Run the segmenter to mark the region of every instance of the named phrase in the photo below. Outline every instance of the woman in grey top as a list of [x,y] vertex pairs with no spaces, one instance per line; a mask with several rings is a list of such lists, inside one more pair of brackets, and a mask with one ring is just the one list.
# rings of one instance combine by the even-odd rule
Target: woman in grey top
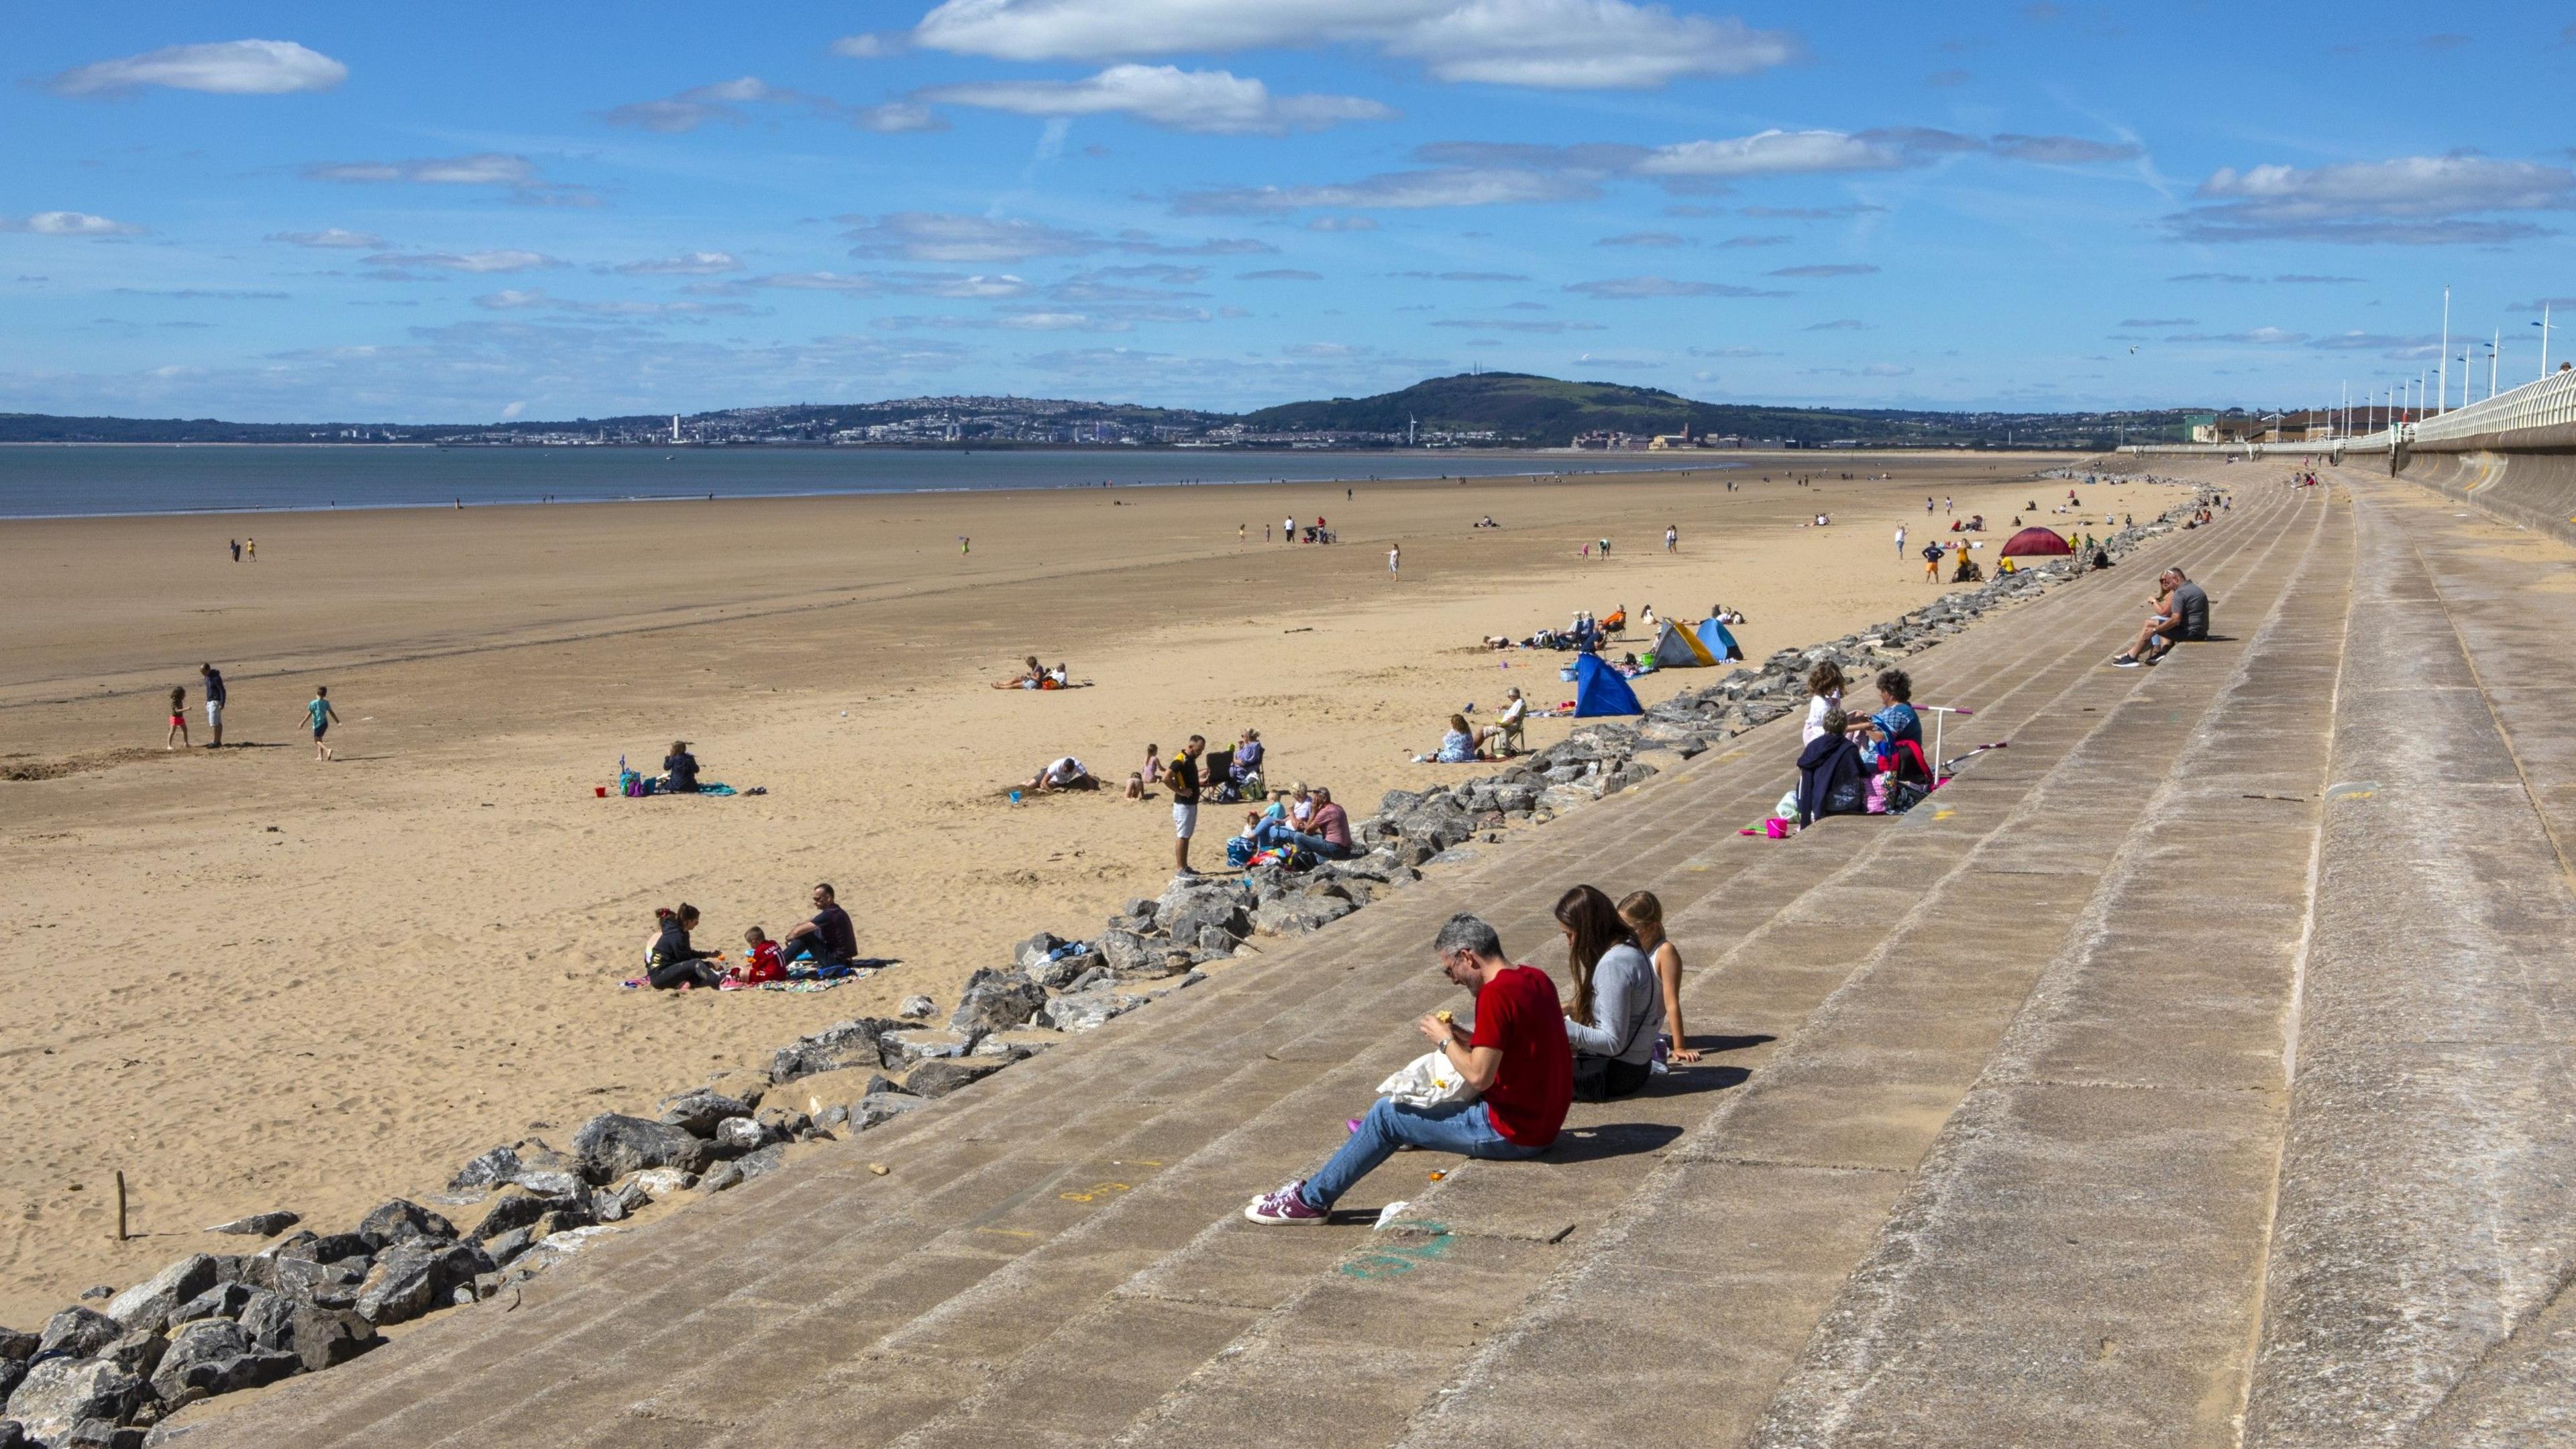
[[1652,965],[1608,896],[1590,885],[1578,885],[1561,896],[1554,913],[1569,945],[1569,964],[1576,988],[1573,1001],[1565,1007],[1567,1036],[1574,1053],[1574,1095],[1578,1100],[1599,1101],[1627,1096],[1643,1088],[1651,1076],[1651,1056],[1664,1019],[1661,997]]

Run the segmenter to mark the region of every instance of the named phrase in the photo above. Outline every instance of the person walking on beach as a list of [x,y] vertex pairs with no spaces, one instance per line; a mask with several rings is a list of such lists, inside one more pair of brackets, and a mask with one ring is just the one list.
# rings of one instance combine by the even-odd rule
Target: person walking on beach
[[1391,577],[1397,575],[1400,567],[1400,544],[1391,545],[1388,556],[1388,564]]
[[1945,495],[1943,499],[1943,511],[1945,516],[1949,515],[1954,511],[1953,508],[1952,500],[1949,496]]
[[185,711],[186,692],[184,686],[176,686],[171,691],[168,735],[165,740],[165,751],[172,750],[188,745],[188,727]]
[[317,754],[317,761],[330,761],[337,758],[325,741],[325,736],[330,724],[338,721],[338,716],[327,696],[327,686],[317,686],[317,695],[305,708]]
[[235,538],[230,541],[229,547],[232,559],[236,564],[242,560],[243,548],[240,538]]
[[1172,795],[1176,838],[1175,853],[1176,874],[1187,877],[1200,874],[1189,865],[1189,845],[1195,830],[1200,796],[1199,760],[1205,749],[1205,737],[1193,733],[1167,768],[1164,780]]
[[222,675],[208,662],[201,665],[207,722],[210,730],[210,749],[221,748],[223,728],[222,722],[227,693]]
[[244,541],[244,548],[247,558],[251,561],[256,561],[256,544],[255,537],[246,537]]
[[1283,519],[1282,528],[1282,541],[1294,542],[1296,527],[1293,516]]
[[1896,552],[1899,558],[1904,557],[1907,538],[1907,531],[1901,523],[1895,531],[1894,540]]
[[1668,524],[1664,539],[1666,553],[1672,553],[1677,551],[1677,541],[1678,537],[1677,526]]
[[1239,522],[1238,529],[1238,543],[1246,541],[1247,537],[1248,526]]

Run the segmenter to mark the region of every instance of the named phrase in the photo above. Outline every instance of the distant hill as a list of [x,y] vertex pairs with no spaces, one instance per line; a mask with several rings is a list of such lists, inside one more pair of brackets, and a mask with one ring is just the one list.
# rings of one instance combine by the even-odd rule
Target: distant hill
[[[1507,441],[1536,446],[1566,446],[1577,434],[1600,431],[1640,434],[1695,432],[1812,445],[1845,439],[1872,444],[1970,445],[2004,441],[2017,422],[2029,440],[2069,430],[2075,415],[1959,413],[1869,409],[1813,409],[1707,403],[1657,389],[1602,382],[1567,381],[1527,374],[1477,373],[1431,379],[1395,392],[1359,399],[1343,398],[1287,404],[1247,414],[1240,421],[1253,431],[1403,432],[1412,418],[1422,431],[1496,431]],[[2167,421],[2166,413],[2131,415],[2133,431],[2150,419]],[[2083,428],[2086,436],[2111,430],[2103,426]]]

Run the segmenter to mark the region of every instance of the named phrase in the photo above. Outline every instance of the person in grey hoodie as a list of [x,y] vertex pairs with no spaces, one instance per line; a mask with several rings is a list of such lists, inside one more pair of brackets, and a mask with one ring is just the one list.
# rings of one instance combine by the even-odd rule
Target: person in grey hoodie
[[1664,1017],[1660,991],[1651,962],[1608,896],[1591,885],[1578,885],[1562,895],[1553,912],[1568,942],[1570,968],[1576,988],[1573,1002],[1566,1007],[1566,1035],[1575,1056],[1573,1094],[1577,1100],[1602,1101],[1628,1096],[1642,1089],[1652,1077],[1651,1058]]

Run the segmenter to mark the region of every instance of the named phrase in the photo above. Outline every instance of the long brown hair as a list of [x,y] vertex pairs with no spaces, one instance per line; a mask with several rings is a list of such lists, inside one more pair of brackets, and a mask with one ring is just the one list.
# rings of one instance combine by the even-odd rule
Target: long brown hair
[[1573,1019],[1589,1022],[1594,1018],[1594,970],[1602,956],[1617,945],[1635,945],[1635,936],[1606,894],[1587,883],[1569,889],[1559,900],[1554,909],[1555,920],[1573,934],[1569,950],[1569,967],[1576,985],[1575,1003],[1569,1014]]

